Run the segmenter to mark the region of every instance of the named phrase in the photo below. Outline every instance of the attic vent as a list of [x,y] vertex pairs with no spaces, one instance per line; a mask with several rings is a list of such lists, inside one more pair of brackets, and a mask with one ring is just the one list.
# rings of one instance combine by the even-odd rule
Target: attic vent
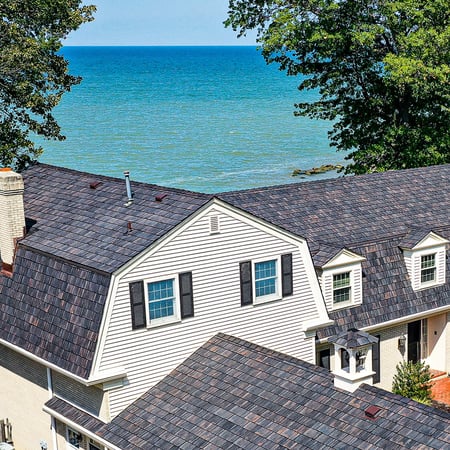
[[95,189],[101,185],[103,183],[99,181],[94,181],[92,182],[91,182],[89,186],[90,186],[90,189]]
[[214,215],[210,217],[210,234],[215,234],[220,233],[220,228],[219,217],[218,215]]
[[370,419],[374,420],[381,409],[380,407],[374,405],[370,405],[365,411],[365,416]]

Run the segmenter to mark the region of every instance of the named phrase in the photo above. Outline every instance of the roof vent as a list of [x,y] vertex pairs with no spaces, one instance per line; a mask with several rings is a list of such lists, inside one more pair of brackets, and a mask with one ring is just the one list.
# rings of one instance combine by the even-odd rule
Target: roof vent
[[129,175],[129,171],[124,171],[126,187],[127,197],[127,202],[125,205],[125,206],[129,206],[132,204],[133,200],[133,194],[131,189],[131,185]]
[[220,227],[219,216],[217,215],[214,215],[210,216],[210,234],[216,234],[220,233]]
[[91,182],[89,186],[90,186],[90,189],[95,189],[101,185],[103,183],[99,181],[94,181],[92,182]]
[[155,201],[159,202],[163,202],[162,201],[166,196],[167,198],[167,194],[157,194],[159,195],[155,196]]
[[370,419],[375,420],[377,415],[381,409],[380,407],[374,405],[370,405],[365,411],[365,416]]

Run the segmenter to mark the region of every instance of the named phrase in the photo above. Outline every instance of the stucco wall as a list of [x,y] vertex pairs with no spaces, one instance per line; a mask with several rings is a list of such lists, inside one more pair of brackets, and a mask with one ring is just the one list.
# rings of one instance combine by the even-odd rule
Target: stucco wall
[[40,449],[40,441],[46,441],[50,450],[51,446],[50,416],[42,411],[42,406],[49,398],[47,387],[47,375],[46,368],[5,347],[0,345],[0,419],[8,418],[12,425],[12,431],[14,443],[16,450],[33,450]]

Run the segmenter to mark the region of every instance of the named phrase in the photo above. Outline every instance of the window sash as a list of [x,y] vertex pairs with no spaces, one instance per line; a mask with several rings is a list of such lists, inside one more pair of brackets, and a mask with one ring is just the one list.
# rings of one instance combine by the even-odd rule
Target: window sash
[[174,288],[174,279],[167,279],[169,280],[164,280],[148,283],[149,314],[150,321],[174,316],[176,314],[175,301],[176,300]]
[[255,293],[256,297],[261,297],[276,294],[277,290],[277,260],[271,260],[255,263]]
[[337,303],[346,302],[351,300],[351,289],[350,272],[346,272],[342,273],[333,275],[333,303]]
[[436,261],[435,254],[431,254],[429,255],[425,255],[421,256],[421,283],[425,283],[435,281],[436,277]]

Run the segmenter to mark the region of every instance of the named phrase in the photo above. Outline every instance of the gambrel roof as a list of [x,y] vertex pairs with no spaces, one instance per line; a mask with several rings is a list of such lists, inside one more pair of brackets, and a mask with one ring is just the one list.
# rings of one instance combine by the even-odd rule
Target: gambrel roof
[[83,379],[89,379],[112,273],[152,244],[210,200],[213,196],[141,183],[132,183],[134,198],[131,206],[125,206],[127,198],[124,180],[89,174],[37,163],[23,173],[25,186],[24,205],[28,234],[18,244],[12,277],[0,274],[0,339]]
[[335,449],[339,448],[384,449],[388,448],[413,449],[423,448],[438,449],[450,448],[450,414],[399,396],[375,387],[364,384],[352,393],[335,388],[332,374],[325,369],[231,336],[219,334],[206,343],[159,383],[128,407],[108,424],[101,425],[93,418],[58,398],[54,398],[45,404],[48,411],[69,418],[122,450],[157,448],[162,449],[196,449],[200,448],[217,449],[286,448]]
[[[361,305],[330,312],[330,318],[335,320],[335,325],[318,331],[318,335],[321,339],[351,327],[363,328],[450,305],[450,283],[419,291],[413,291],[400,246],[406,242],[415,243],[427,234],[423,230],[432,231],[445,239],[450,239],[450,164],[423,168],[395,171],[365,175],[231,192],[220,194],[220,198],[291,232],[306,237],[316,266],[323,265],[335,252],[336,248],[345,248],[367,259],[362,262],[363,286],[363,301]],[[447,274],[450,273],[449,262],[447,258]]]
[[[83,378],[89,378],[111,274],[164,236],[212,200],[215,196],[148,184],[132,182],[133,202],[128,207],[124,180],[84,173],[37,163],[23,173],[25,185],[24,202],[28,233],[19,243],[12,278],[0,274],[0,339]],[[324,338],[349,327],[363,328],[415,314],[449,306],[450,283],[413,292],[399,244],[412,239],[411,229],[427,229],[446,239],[450,239],[450,165],[432,167],[293,184],[219,194],[218,198],[237,208],[307,240],[313,256],[319,265],[337,253],[339,248],[345,248],[367,259],[362,262],[364,299],[362,305],[331,312],[336,325],[318,331],[319,337]]]

